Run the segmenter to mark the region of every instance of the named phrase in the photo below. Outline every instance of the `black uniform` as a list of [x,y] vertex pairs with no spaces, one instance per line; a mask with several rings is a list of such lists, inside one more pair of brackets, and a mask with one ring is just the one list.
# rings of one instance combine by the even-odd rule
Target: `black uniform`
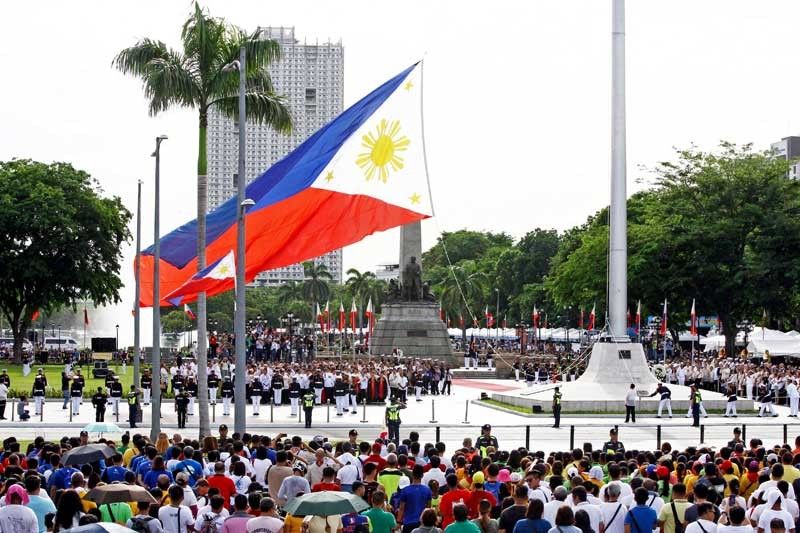
[[271,383],[271,387],[273,392],[273,403],[276,405],[280,405],[282,402],[282,391],[284,384],[283,376],[277,374],[272,377]]
[[221,389],[221,393],[223,398],[233,398],[234,394],[234,388],[233,383],[229,380],[224,380]]
[[[145,397],[149,399],[152,388],[152,383],[153,379],[151,375],[146,374],[141,377],[140,384],[141,382],[141,388],[149,392]],[[149,402],[145,404],[149,406]]]
[[251,400],[255,397],[257,399],[254,405],[254,416],[259,414],[258,410],[260,409],[261,400],[263,393],[263,387],[260,380],[256,378],[251,385]]
[[176,412],[177,411],[178,428],[186,428],[186,423],[187,410],[189,403],[189,396],[183,391],[175,397]]
[[[214,391],[218,390],[220,382],[219,377],[213,373],[208,375],[207,380],[207,386],[210,391]],[[216,404],[216,397],[214,394],[212,397],[212,404]]]
[[11,384],[10,376],[7,373],[3,372],[5,373],[0,374],[0,383],[1,383],[5,384],[10,390]]
[[101,390],[93,395],[91,400],[96,412],[96,422],[104,422],[104,418],[108,399],[107,395]]
[[177,390],[178,391],[182,390],[185,382],[183,376],[179,373],[172,378],[172,384],[173,394],[177,394]]

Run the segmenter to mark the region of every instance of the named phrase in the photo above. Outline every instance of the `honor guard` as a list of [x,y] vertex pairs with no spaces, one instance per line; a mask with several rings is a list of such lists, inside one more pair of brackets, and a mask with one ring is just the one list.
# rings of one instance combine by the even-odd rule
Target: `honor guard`
[[258,417],[259,413],[260,404],[263,391],[263,387],[259,378],[255,378],[251,385],[251,400],[253,407],[253,415]]
[[81,403],[82,397],[83,387],[81,384],[79,376],[75,375],[73,378],[72,383],[70,387],[70,392],[72,407],[72,412],[73,416],[79,415],[79,408]]
[[301,395],[301,388],[298,382],[297,378],[293,378],[291,384],[290,384],[288,393],[291,407],[291,412],[290,416],[294,417],[298,415],[298,407]]
[[207,383],[209,394],[210,404],[215,405],[216,404],[217,394],[220,383],[220,379],[213,370],[209,374],[207,378]]
[[98,387],[97,392],[93,395],[91,400],[96,412],[95,421],[98,422],[104,422],[104,419],[108,397],[104,391],[102,387]]
[[113,415],[118,416],[119,412],[119,402],[121,401],[123,394],[123,389],[118,377],[116,375],[111,384],[110,389],[110,401],[112,405],[113,409]]
[[184,388],[185,382],[184,378],[179,369],[178,371],[172,379],[172,388],[173,394],[178,394],[176,393]]
[[311,428],[313,410],[316,399],[315,394],[308,390],[302,397],[302,401],[305,419],[305,428]]
[[322,402],[322,395],[324,388],[324,380],[321,375],[317,371],[314,375],[311,381],[312,388],[314,389],[315,401],[316,405],[320,405]]
[[667,409],[669,418],[672,418],[671,401],[671,390],[662,383],[659,383],[656,389],[653,393],[649,395],[651,397],[660,394],[660,398],[659,402],[657,418],[661,418],[663,408],[666,407]]
[[349,386],[349,395],[351,407],[351,412],[353,415],[357,415],[357,411],[358,383],[356,376],[351,376]]
[[186,423],[187,411],[189,404],[189,397],[183,389],[175,397],[175,407],[177,414],[178,428],[186,428]]
[[34,381],[31,394],[34,399],[35,405],[35,415],[42,415],[42,408],[44,400],[46,387],[44,381],[41,376],[36,375]]
[[151,396],[153,378],[152,377],[149,370],[145,370],[140,380],[143,398],[144,405],[149,405]]
[[189,377],[186,384],[185,389],[186,394],[189,398],[188,413],[186,413],[190,416],[194,416],[196,399],[198,395],[198,385],[192,377]]
[[230,408],[231,400],[234,395],[234,388],[229,376],[225,376],[222,383],[221,391],[223,402],[223,416],[230,416]]
[[281,405],[282,401],[282,394],[284,383],[282,375],[276,373],[271,380],[271,386],[273,393],[273,404],[277,406]]
[[334,385],[334,392],[333,392],[335,400],[337,413],[336,416],[343,416],[343,412],[345,411],[347,396],[347,387],[340,377],[335,380]]
[[[733,384],[729,384],[727,392],[727,397],[726,409],[724,417],[738,417],[736,407],[736,403],[738,399],[735,386]],[[791,395],[789,395],[790,402],[791,404]],[[794,416],[790,414],[789,416]]]
[[106,392],[108,394],[110,394],[112,385],[114,381],[115,376],[113,372],[114,371],[109,370],[106,375],[104,380],[105,384]]

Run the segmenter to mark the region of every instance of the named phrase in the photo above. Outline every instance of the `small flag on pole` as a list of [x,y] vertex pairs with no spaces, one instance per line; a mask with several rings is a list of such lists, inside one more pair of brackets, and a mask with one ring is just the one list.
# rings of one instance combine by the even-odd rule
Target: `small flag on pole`
[[355,299],[353,299],[352,302],[350,313],[350,327],[353,332],[355,332],[356,327],[357,313],[357,308],[355,303]]
[[690,316],[690,333],[692,337],[697,336],[697,318],[695,304],[695,299],[693,299]]
[[491,328],[493,326],[494,322],[494,318],[487,305],[485,309],[485,313],[486,325],[487,328]]
[[636,334],[638,335],[640,331],[641,321],[641,304],[640,299],[637,303],[636,318],[635,316],[636,326]]
[[661,326],[660,331],[660,336],[666,336],[668,329],[667,318],[668,320],[667,301],[665,298],[663,309],[663,313]]
[[196,316],[188,304],[184,304],[184,311],[187,316],[190,320],[195,320]]
[[589,320],[589,330],[593,330],[595,329],[596,321],[596,303],[595,303],[590,313]]
[[33,322],[37,320],[39,318],[40,314],[40,310],[38,309],[34,311],[31,317],[31,322]]
[[88,312],[86,308],[84,308],[84,326],[88,326],[89,324]]

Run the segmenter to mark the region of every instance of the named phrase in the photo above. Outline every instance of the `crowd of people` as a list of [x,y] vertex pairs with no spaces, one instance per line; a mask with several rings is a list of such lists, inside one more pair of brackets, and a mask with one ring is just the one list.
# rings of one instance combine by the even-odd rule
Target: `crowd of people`
[[[24,449],[13,436],[4,440],[0,461],[0,531],[18,533],[57,532],[96,522],[113,522],[143,533],[392,533],[616,533],[701,533],[794,532],[800,516],[796,495],[800,493],[800,436],[793,444],[766,445],[757,438],[744,443],[737,427],[730,440],[717,447],[691,447],[680,451],[665,443],[658,450],[628,450],[611,429],[609,440],[595,447],[548,453],[520,448],[504,448],[486,423],[474,440],[468,437],[454,450],[441,443],[424,443],[415,432],[393,438],[384,432],[369,439],[354,429],[342,441],[332,442],[320,436],[307,440],[286,435],[230,434],[226,425],[201,441],[161,433],[154,443],[142,434],[124,434],[119,442],[103,439],[97,442],[109,447],[106,459],[76,465],[64,460],[67,451],[89,443],[88,433],[51,443],[39,437]],[[293,515],[286,510],[297,497],[320,491],[348,492],[361,513]],[[149,501],[96,504],[94,495],[110,484],[137,485],[150,493]]]

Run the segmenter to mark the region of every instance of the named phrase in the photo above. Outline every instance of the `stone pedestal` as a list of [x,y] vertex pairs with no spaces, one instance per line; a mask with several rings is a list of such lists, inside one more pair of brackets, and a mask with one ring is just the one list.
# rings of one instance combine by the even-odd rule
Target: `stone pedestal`
[[441,359],[448,364],[454,364],[455,360],[445,325],[440,319],[438,303],[421,301],[417,302],[400,302],[381,305],[381,319],[376,323],[370,343],[370,354],[375,355],[390,355],[395,348],[401,349],[405,356],[413,357]]

